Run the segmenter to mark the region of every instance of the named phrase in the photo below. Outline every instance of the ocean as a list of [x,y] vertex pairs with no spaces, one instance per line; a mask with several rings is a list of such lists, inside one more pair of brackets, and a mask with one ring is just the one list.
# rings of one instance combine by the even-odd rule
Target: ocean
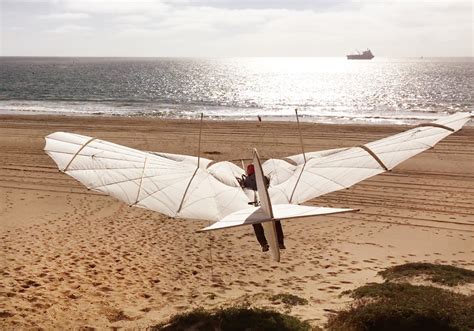
[[370,61],[335,58],[222,58],[211,59],[201,58],[72,58],[0,57],[0,114],[46,114],[140,116],[179,118],[197,118],[201,112],[208,119],[254,120],[257,115],[273,120],[293,120],[296,107],[303,121],[321,122],[404,123],[437,118],[445,114],[463,111],[472,112],[474,108],[474,58],[418,58],[392,59],[376,58]]

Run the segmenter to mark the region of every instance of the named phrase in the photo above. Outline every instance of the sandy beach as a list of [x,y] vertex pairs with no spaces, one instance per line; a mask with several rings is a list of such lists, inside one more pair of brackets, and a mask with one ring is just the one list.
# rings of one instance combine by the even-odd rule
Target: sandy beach
[[[316,325],[323,325],[331,311],[343,307],[350,299],[338,296],[344,291],[372,281],[381,281],[376,272],[393,265],[421,261],[441,263],[474,269],[474,126],[468,126],[439,143],[436,147],[403,163],[391,172],[377,176],[346,190],[332,193],[310,201],[310,205],[355,208],[360,212],[284,222],[287,250],[282,252],[281,263],[272,262],[268,253],[262,253],[250,226],[205,234],[194,232],[209,224],[207,222],[172,219],[157,213],[128,206],[110,197],[91,192],[70,177],[58,171],[53,161],[43,152],[44,136],[56,131],[74,132],[145,150],[196,155],[199,127],[198,121],[113,117],[20,116],[0,115],[0,235],[1,241],[0,328],[6,330],[24,328],[62,329],[88,327],[101,328],[112,327],[145,328],[163,321],[172,315],[197,307],[212,308],[250,300],[258,305],[281,309],[261,300],[261,293],[291,293],[307,299],[310,305],[294,307],[290,314],[309,320]],[[301,152],[295,122],[244,122],[208,121],[203,124],[202,156],[217,160],[234,160],[239,164],[241,158],[250,158],[253,146],[258,149],[262,158],[283,157]],[[357,145],[403,131],[406,126],[352,125],[327,125],[303,123],[302,132],[306,152]]]

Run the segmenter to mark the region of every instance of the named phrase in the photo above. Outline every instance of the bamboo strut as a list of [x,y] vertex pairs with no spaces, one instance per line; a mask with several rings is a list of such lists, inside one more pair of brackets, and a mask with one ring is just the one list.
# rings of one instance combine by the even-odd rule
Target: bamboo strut
[[203,117],[203,113],[201,113],[200,122],[199,138],[198,145],[198,160],[196,169],[193,174],[186,188],[184,193],[180,204],[178,209],[176,213],[177,215],[181,211],[184,201],[185,198],[191,184],[196,174],[199,169],[200,163],[200,157],[201,141],[202,129]]

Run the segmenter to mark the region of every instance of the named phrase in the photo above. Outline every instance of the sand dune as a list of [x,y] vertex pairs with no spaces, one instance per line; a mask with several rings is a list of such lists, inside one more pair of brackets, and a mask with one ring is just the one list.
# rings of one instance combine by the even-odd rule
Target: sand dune
[[[360,208],[360,212],[284,223],[287,250],[282,252],[282,263],[273,263],[268,254],[261,252],[250,227],[204,234],[194,232],[208,223],[173,219],[143,209],[131,208],[109,197],[89,192],[72,178],[58,172],[52,160],[43,152],[44,136],[55,131],[70,131],[97,137],[139,149],[190,154],[196,154],[199,125],[193,121],[169,121],[138,118],[106,118],[35,116],[0,116],[0,226],[1,250],[0,329],[36,327],[63,329],[73,327],[145,327],[164,320],[170,315],[199,306],[208,308],[231,303],[248,294],[289,292],[308,299],[310,305],[294,308],[293,315],[313,320],[317,324],[324,323],[328,312],[345,304],[338,295],[343,291],[377,279],[376,272],[394,264],[419,261],[444,263],[474,269],[474,127],[468,127],[446,139],[433,149],[406,162],[390,173],[375,177],[351,188],[312,200],[309,204],[336,207]],[[237,160],[251,157],[251,147],[258,147],[262,158],[279,157],[299,153],[300,147],[294,123],[205,122],[202,146],[203,156],[219,160]],[[403,127],[385,126],[325,125],[303,124],[302,129],[307,151],[356,145],[402,131]]]

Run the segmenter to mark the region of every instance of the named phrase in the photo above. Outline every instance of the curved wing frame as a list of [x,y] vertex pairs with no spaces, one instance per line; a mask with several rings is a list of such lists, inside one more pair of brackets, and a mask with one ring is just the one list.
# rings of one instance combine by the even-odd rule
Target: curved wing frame
[[57,132],[46,136],[45,152],[58,164],[59,170],[71,176],[82,183],[89,189],[110,195],[132,206],[145,208],[159,212],[171,217],[211,220],[216,221],[238,210],[248,207],[248,198],[234,177],[239,171],[238,167],[223,166],[218,163],[211,164],[211,160],[203,159],[198,163],[194,157],[171,154],[145,152],[94,138],[71,133]]
[[[230,162],[213,162],[207,159],[184,155],[141,151],[91,137],[71,133],[57,132],[47,136],[45,151],[56,163],[61,171],[80,181],[89,189],[110,195],[132,206],[150,209],[172,217],[217,221],[237,211],[248,208],[249,198],[236,179],[244,173],[243,169]],[[441,119],[432,123],[422,124],[405,132],[356,147],[335,149],[295,155],[282,160],[270,159],[262,164],[264,173],[270,176],[269,196],[272,204],[299,204],[319,196],[348,187],[368,178],[392,169],[401,162],[432,147],[443,138],[459,130],[472,116],[468,113],[458,113]]]
[[472,116],[468,113],[458,113],[443,118],[431,123],[421,124],[407,131],[382,139],[362,145],[349,148],[342,148],[310,153],[294,155],[281,160],[269,159],[263,165],[265,172],[270,175],[270,185],[269,192],[273,204],[299,204],[322,195],[349,187],[363,180],[392,169],[402,162],[432,147],[442,139],[459,130]]

